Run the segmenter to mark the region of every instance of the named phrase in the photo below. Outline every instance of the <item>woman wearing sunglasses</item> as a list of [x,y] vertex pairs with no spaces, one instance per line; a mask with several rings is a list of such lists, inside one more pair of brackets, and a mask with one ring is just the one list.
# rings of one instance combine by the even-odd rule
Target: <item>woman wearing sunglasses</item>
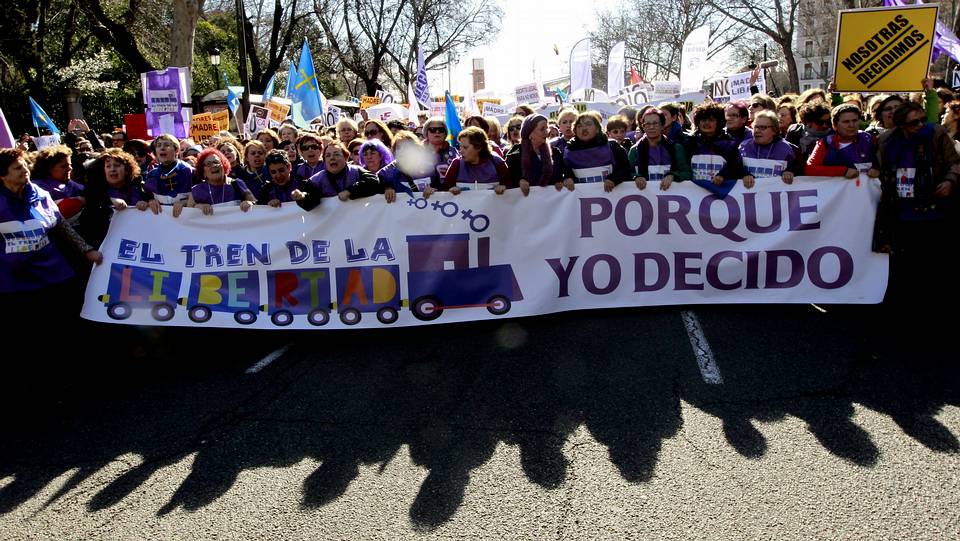
[[323,153],[323,145],[321,139],[317,136],[308,132],[304,132],[295,143],[304,162],[293,169],[292,176],[295,180],[304,181],[324,170]]
[[524,117],[514,116],[508,120],[506,128],[506,140],[508,151],[521,142],[521,129]]
[[834,133],[817,142],[812,153],[807,161],[806,174],[813,176],[840,176],[855,180],[863,172],[874,178],[879,177],[879,167],[876,162],[876,146],[873,136],[859,129],[862,113],[855,104],[847,103],[835,107],[831,114]]
[[798,147],[805,163],[812,152],[817,141],[832,133],[831,126],[831,110],[827,105],[821,102],[803,104],[799,109],[800,123],[793,125],[787,132],[786,140]]
[[364,123],[363,134],[364,139],[368,140],[377,139],[381,141],[387,148],[391,148],[393,145],[393,135],[391,131],[382,120],[371,119]]
[[435,173],[432,178],[431,185],[434,189],[439,189],[449,167],[452,162],[460,156],[458,151],[449,144],[447,140],[447,130],[444,118],[436,115],[428,119],[423,126],[426,138],[426,142],[425,146],[432,149],[435,154]]

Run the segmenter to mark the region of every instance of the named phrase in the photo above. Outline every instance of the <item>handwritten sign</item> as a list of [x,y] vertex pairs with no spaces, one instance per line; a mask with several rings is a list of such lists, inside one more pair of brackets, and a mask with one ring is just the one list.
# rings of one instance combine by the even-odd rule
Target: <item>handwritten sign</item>
[[220,124],[213,118],[213,114],[209,113],[202,113],[192,117],[190,129],[190,137],[197,141],[204,141],[218,134],[220,130]]
[[380,97],[362,96],[360,103],[360,109],[362,110],[381,103]]
[[270,113],[269,118],[273,121],[281,123],[289,116],[290,106],[275,101],[271,99],[265,104]]

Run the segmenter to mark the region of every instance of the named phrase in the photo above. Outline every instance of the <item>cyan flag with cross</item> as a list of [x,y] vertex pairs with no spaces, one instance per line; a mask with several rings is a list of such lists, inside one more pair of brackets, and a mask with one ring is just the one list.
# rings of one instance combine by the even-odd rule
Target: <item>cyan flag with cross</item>
[[289,96],[292,102],[291,115],[295,124],[302,128],[309,128],[312,119],[323,115],[323,98],[319,88],[309,45],[305,39],[297,67],[297,77]]

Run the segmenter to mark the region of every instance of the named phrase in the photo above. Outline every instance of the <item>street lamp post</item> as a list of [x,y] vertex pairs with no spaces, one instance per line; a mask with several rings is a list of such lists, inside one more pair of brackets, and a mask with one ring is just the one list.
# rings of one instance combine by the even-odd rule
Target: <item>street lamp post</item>
[[214,88],[219,87],[219,81],[220,77],[219,72],[219,67],[221,59],[220,55],[220,51],[218,47],[213,47],[209,52],[209,60],[214,69]]

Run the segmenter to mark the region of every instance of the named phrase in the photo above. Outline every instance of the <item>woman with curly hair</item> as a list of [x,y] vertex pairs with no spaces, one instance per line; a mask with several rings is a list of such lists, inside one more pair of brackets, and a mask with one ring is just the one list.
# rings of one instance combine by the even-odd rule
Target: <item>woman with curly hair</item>
[[112,148],[105,151],[87,167],[87,182],[84,193],[86,205],[80,219],[78,229],[87,241],[98,246],[106,235],[113,212],[121,212],[131,207],[144,211],[150,208],[155,215],[160,212],[160,204],[152,192],[146,190],[139,166],[133,156],[117,148]]
[[35,155],[31,176],[33,183],[47,191],[57,204],[63,217],[69,219],[78,214],[82,209],[85,202],[83,195],[84,186],[70,179],[72,172],[72,151],[66,145],[56,145],[42,149]]
[[[217,149],[207,149],[198,154],[197,161],[196,177],[197,182],[193,187],[185,206],[199,208],[204,215],[212,215],[214,206],[221,205],[234,205],[238,203],[243,212],[249,211],[257,199],[243,180],[230,178],[229,174],[231,170],[227,158]],[[180,204],[175,206],[173,210],[173,216],[178,218],[184,205]],[[259,142],[251,141],[247,146]]]

